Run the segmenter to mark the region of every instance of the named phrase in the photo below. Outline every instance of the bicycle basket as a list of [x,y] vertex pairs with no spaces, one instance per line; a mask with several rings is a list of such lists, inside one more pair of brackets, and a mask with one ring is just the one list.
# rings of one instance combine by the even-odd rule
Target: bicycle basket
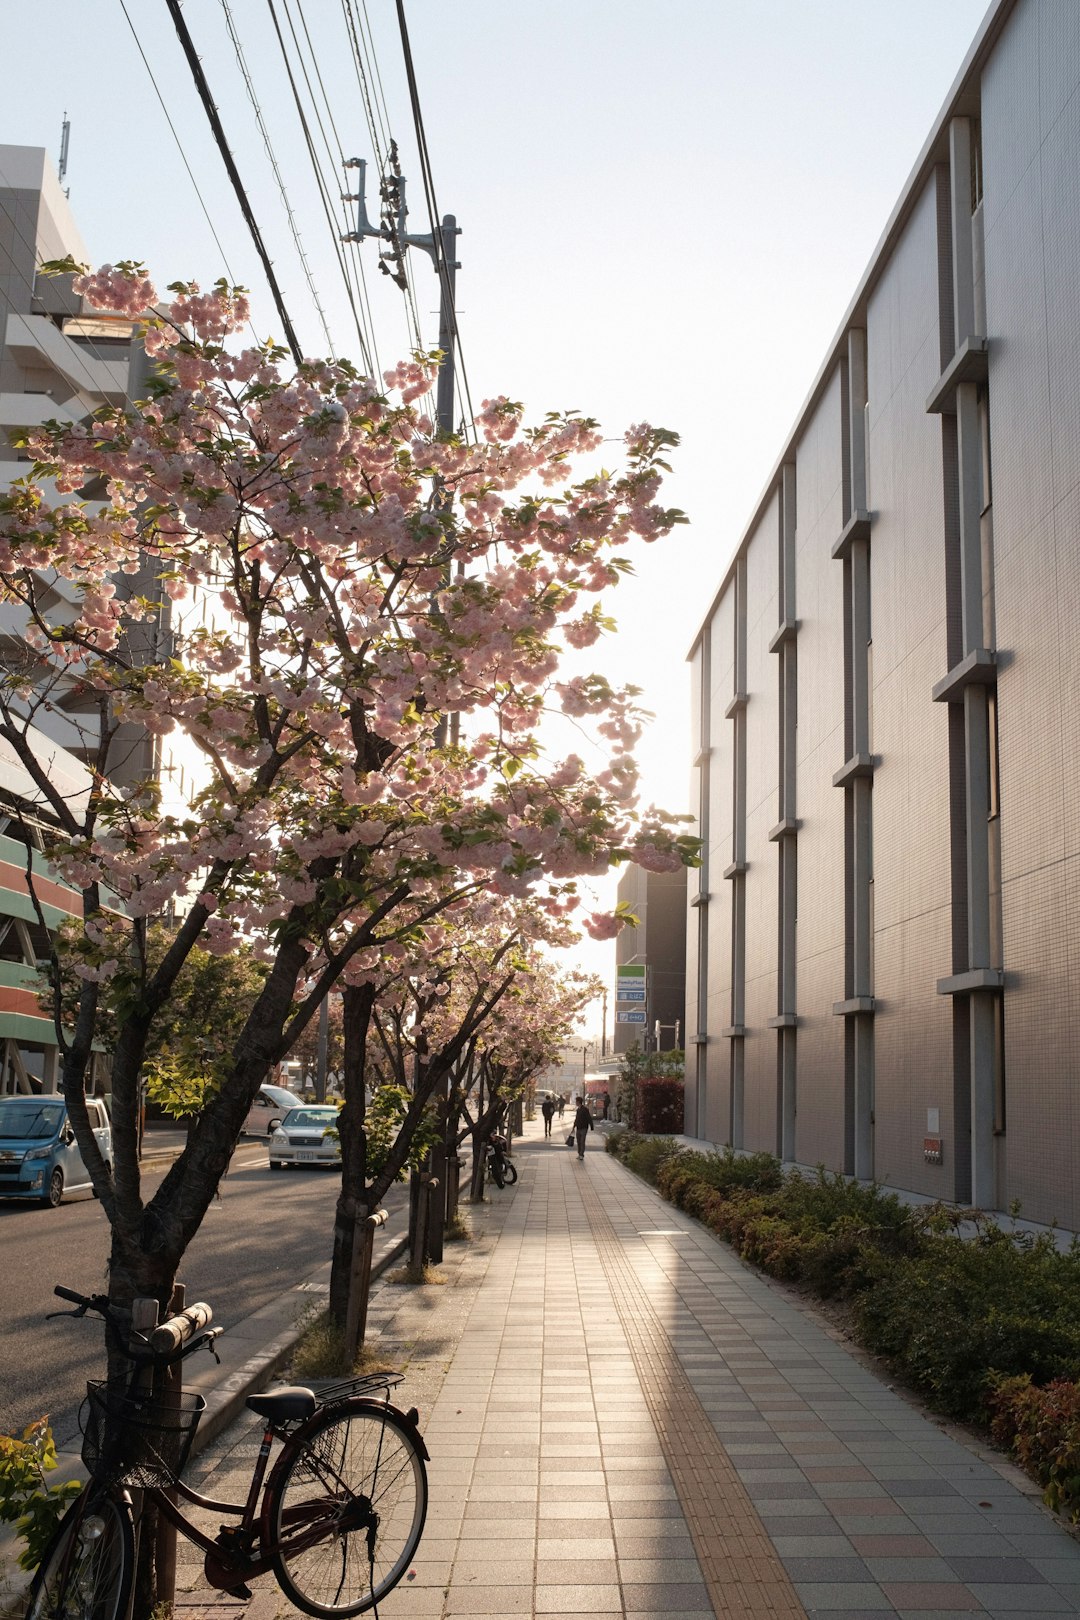
[[189,1390],[166,1397],[90,1380],[80,1418],[83,1435],[82,1459],[92,1479],[108,1484],[124,1483],[142,1489],[167,1488],[178,1480],[188,1459],[194,1435],[206,1403],[202,1396]]

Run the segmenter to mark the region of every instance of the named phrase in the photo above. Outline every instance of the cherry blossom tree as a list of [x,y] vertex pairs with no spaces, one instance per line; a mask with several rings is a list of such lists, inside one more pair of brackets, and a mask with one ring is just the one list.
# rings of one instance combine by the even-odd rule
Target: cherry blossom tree
[[[175,283],[164,305],[141,267],[131,263],[75,278],[89,305],[138,317],[154,368],[145,402],[102,411],[91,424],[51,423],[28,437],[29,474],[0,498],[0,603],[21,618],[39,664],[0,676],[0,734],[16,752],[55,828],[48,856],[83,897],[77,992],[58,1011],[63,1087],[80,1147],[111,1227],[110,1292],[118,1303],[146,1294],[167,1303],[178,1264],[209,1206],[259,1084],[303,1032],[330,988],[342,981],[366,1040],[377,972],[412,953],[440,917],[479,893],[524,899],[555,919],[578,906],[577,882],[625,859],[658,870],[693,860],[693,842],[659,812],[639,812],[632,750],[641,722],[632,690],[616,690],[600,675],[558,681],[560,648],[592,645],[608,625],[599,594],[619,581],[634,546],[665,536],[681,516],[657,502],[670,434],[642,424],[626,434],[619,471],[595,466],[601,438],[593,420],[563,413],[526,427],[520,406],[503,397],[484,402],[475,443],[439,436],[424,408],[436,361],[417,356],[377,383],[343,361],[307,361],[293,370],[274,343],[240,347],[248,302],[238,289]],[[193,948],[228,954],[242,940],[265,965],[265,979],[183,1154],[145,1200],[137,1157],[137,1098],[144,1058]],[[169,809],[153,779],[116,786],[118,751],[133,726],[183,739],[200,761],[202,787],[187,810]],[[39,740],[55,710],[61,681],[96,718],[89,794],[73,805],[53,780]],[[89,1125],[83,1091],[106,997],[119,1009],[112,1063],[114,1155],[106,1166]],[[545,761],[537,726],[549,706],[593,725],[609,751],[605,767],[590,773],[579,756]],[[138,627],[166,630],[161,600],[186,608],[160,662],[140,657]],[[171,908],[183,919],[160,961],[147,952],[149,922]],[[583,926],[603,938],[618,921],[592,914]],[[161,591],[143,596],[131,584],[150,577]],[[57,610],[58,582],[75,607]],[[127,918],[121,946],[111,917]]]

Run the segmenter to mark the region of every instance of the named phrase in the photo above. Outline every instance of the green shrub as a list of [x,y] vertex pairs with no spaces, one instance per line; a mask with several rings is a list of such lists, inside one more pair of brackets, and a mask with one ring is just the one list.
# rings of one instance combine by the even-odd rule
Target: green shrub
[[53,1435],[46,1416],[27,1426],[20,1437],[0,1435],[0,1522],[12,1523],[26,1544],[18,1558],[19,1567],[30,1572],[38,1567],[63,1512],[82,1487],[81,1480],[71,1480],[49,1486],[45,1477],[58,1466]]
[[656,1184],[658,1172],[665,1161],[680,1153],[678,1146],[671,1137],[657,1136],[642,1136],[637,1139],[624,1155],[624,1161],[633,1172],[652,1184]]
[[894,1264],[859,1301],[859,1336],[869,1348],[887,1356],[946,1413],[966,1420],[985,1420],[992,1378],[1028,1374],[1036,1384],[1080,1377],[1080,1255],[1058,1251],[1051,1234],[1008,1233],[987,1222],[973,1240],[939,1234],[929,1238],[922,1253]]
[[[770,1154],[738,1155],[728,1148],[721,1151],[697,1152],[688,1153],[685,1161],[687,1174],[721,1192],[731,1188],[745,1188],[758,1191],[775,1190],[783,1186],[784,1178],[780,1161]],[[670,1197],[662,1183],[659,1189]],[[665,1175],[673,1173],[670,1168]]]
[[683,1132],[685,1086],[681,1076],[643,1075],[637,1082],[632,1125],[642,1132],[679,1134]]
[[989,1397],[993,1435],[1044,1488],[1044,1499],[1050,1507],[1075,1523],[1080,1522],[1080,1384],[1060,1378],[1041,1388],[1035,1388],[1026,1373],[1014,1377],[996,1380]]

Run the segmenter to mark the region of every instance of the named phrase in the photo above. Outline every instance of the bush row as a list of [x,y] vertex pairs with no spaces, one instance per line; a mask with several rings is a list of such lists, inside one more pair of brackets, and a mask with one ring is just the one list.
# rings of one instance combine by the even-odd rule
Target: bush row
[[857,1341],[886,1360],[942,1414],[987,1428],[1042,1483],[1050,1506],[1080,1521],[1080,1247],[1061,1252],[1051,1235],[1004,1230],[979,1212],[955,1212],[941,1205],[912,1207],[878,1187],[851,1183],[840,1175],[787,1173],[774,1156],[680,1150],[672,1139],[626,1131],[607,1139],[610,1150],[678,1207],[688,1212],[768,1275],[805,1286],[820,1297],[849,1301]]

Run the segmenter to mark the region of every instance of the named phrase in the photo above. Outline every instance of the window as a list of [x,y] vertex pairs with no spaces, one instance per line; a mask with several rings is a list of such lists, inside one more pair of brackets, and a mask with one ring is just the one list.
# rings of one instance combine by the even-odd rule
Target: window
[[987,703],[988,785],[988,819],[993,820],[999,815],[1000,803],[998,726],[996,690],[991,689],[988,693]]

